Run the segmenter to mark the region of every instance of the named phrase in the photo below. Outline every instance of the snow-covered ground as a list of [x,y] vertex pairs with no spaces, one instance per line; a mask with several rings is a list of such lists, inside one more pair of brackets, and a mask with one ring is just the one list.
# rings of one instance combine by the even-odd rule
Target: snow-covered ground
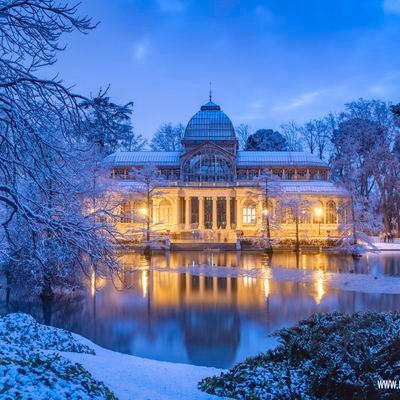
[[392,243],[386,243],[382,241],[382,239],[376,236],[372,236],[374,237],[370,237],[371,244],[365,244],[365,248],[368,250],[377,251],[400,251],[400,238],[394,238]]
[[141,358],[104,349],[78,335],[74,335],[80,342],[95,350],[96,355],[82,354],[67,352],[61,354],[71,361],[79,363],[92,374],[95,379],[103,382],[120,400],[201,400],[222,399],[221,397],[213,396],[198,390],[197,385],[201,379],[218,374],[224,371],[214,368],[197,366],[186,364],[181,364],[159,361]]
[[114,399],[114,395],[121,400],[208,400],[221,398],[199,391],[197,387],[199,381],[208,376],[219,374],[224,371],[219,369],[151,360],[111,351],[98,346],[82,336],[60,329],[39,324],[29,315],[18,313],[0,318],[0,398],[26,400],[30,399],[41,400],[70,398],[71,400]]
[[400,244],[399,242],[389,243],[379,242],[375,242],[371,245],[365,247],[369,250],[388,251],[400,251]]

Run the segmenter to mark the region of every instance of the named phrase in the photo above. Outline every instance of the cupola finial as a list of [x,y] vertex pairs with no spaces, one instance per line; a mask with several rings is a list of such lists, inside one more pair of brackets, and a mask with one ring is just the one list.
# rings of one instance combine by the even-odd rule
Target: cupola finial
[[210,80],[209,85],[209,101],[212,102],[212,84]]

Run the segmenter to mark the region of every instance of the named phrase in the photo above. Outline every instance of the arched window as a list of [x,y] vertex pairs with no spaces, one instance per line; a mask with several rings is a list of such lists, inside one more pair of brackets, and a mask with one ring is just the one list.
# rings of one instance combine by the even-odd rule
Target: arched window
[[184,181],[193,182],[229,182],[234,180],[233,166],[231,160],[216,149],[205,148],[193,154],[191,158],[187,160],[183,167],[183,177]]
[[123,202],[120,207],[121,221],[123,223],[128,223],[132,222],[132,218],[133,212],[134,207],[133,202],[129,201],[125,201],[127,202]]
[[329,224],[336,224],[337,222],[337,210],[336,203],[332,200],[331,200],[327,202],[326,209],[326,223]]
[[313,223],[315,224],[319,224],[324,223],[324,210],[323,205],[321,201],[319,201],[314,205],[313,214]]
[[246,224],[255,224],[256,222],[257,217],[256,212],[256,204],[253,202],[246,202],[244,206],[242,211],[243,219],[243,223]]
[[274,210],[272,201],[270,200],[268,200],[267,212],[269,217],[272,218],[273,218],[274,214]]
[[279,216],[280,222],[283,224],[289,224],[294,223],[295,218],[294,217],[294,213],[292,207],[283,205],[284,206],[279,206],[279,209],[277,209],[277,212]]
[[305,205],[302,207],[300,207],[300,216],[299,214],[300,223],[305,224],[310,224],[311,222],[311,210],[309,205]]
[[158,222],[166,224],[168,224],[172,222],[172,206],[169,200],[165,199],[161,201],[159,205],[159,209]]

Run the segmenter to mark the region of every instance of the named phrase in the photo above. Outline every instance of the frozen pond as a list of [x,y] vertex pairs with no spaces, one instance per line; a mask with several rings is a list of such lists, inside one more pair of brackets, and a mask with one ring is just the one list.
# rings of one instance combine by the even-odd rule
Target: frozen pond
[[[279,328],[290,326],[316,312],[340,311],[344,312],[400,310],[400,294],[396,294],[396,286],[400,279],[400,253],[369,254],[357,261],[347,257],[315,253],[303,253],[298,257],[293,253],[275,253],[271,260],[259,252],[239,253],[176,252],[168,254],[155,254],[150,263],[136,254],[126,254],[123,258],[125,273],[113,282],[93,278],[84,289],[64,297],[58,297],[50,307],[43,308],[39,300],[32,301],[15,293],[11,293],[11,301],[7,309],[4,288],[0,290],[0,312],[22,311],[30,313],[40,320],[79,333],[106,348],[143,357],[227,368],[246,357],[265,350],[273,341],[267,336]],[[392,292],[379,293],[379,284],[385,281],[390,282]],[[361,279],[360,284],[356,291],[351,289],[352,282]],[[374,290],[367,284],[368,280],[375,285]]]

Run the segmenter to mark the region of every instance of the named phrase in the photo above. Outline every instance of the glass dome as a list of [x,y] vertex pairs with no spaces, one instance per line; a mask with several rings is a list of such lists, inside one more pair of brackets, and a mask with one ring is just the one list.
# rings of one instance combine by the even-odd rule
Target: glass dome
[[220,140],[225,140],[236,139],[235,135],[235,131],[232,123],[228,116],[224,113],[218,105],[211,101],[201,107],[200,111],[193,116],[186,127],[184,138],[187,139]]

